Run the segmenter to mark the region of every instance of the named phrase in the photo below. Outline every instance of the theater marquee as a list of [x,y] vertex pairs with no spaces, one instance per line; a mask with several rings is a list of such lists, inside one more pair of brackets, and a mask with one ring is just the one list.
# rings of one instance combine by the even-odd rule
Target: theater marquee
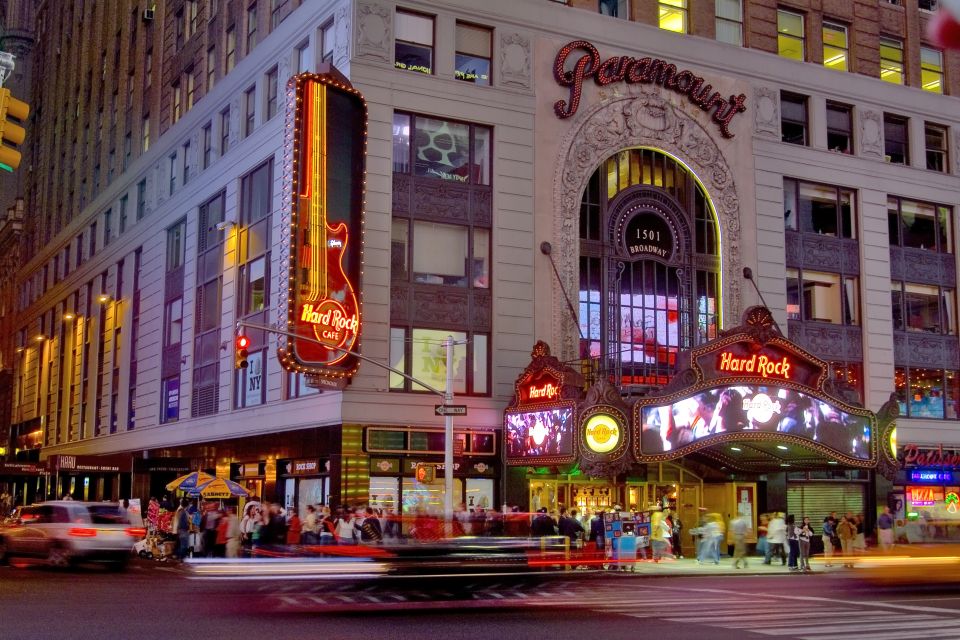
[[288,82],[287,155],[286,179],[288,188],[290,219],[284,234],[289,263],[287,302],[288,336],[278,355],[285,369],[304,373],[318,381],[349,378],[356,370],[360,361],[350,351],[357,352],[361,323],[358,289],[361,267],[361,245],[366,134],[366,105],[361,95],[336,73],[298,75]]

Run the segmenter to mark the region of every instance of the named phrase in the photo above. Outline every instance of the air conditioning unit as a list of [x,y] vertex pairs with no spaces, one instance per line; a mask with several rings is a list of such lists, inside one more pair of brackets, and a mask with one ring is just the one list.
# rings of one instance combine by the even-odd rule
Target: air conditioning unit
[[142,17],[143,21],[153,21],[155,14],[155,8],[152,7],[144,9]]

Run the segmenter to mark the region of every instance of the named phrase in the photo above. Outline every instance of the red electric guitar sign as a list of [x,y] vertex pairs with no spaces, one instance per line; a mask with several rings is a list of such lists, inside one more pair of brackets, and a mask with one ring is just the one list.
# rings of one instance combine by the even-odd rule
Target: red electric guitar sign
[[292,216],[289,239],[290,262],[288,312],[288,330],[297,337],[287,339],[287,348],[280,351],[281,362],[290,370],[328,377],[346,378],[356,371],[359,360],[348,352],[356,350],[361,326],[360,309],[355,284],[359,280],[360,228],[362,197],[366,108],[360,95],[334,76],[305,74],[294,79],[296,95],[292,173]]

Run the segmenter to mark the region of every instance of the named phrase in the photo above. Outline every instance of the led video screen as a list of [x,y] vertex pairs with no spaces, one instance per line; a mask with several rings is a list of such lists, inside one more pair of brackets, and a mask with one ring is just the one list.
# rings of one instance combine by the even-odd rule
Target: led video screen
[[641,414],[641,449],[644,454],[661,453],[677,449],[702,439],[727,432],[756,431],[776,432],[803,437],[855,458],[869,459],[871,430],[869,418],[850,414],[831,404],[797,391],[768,386],[746,385],[707,390],[669,405],[643,407]]
[[535,458],[573,455],[573,407],[562,407],[554,409],[505,414],[506,453],[508,458]]

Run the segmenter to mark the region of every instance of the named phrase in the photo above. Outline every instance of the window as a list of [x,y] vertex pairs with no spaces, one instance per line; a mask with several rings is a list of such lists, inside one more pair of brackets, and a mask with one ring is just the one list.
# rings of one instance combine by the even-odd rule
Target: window
[[309,40],[305,40],[295,49],[294,66],[297,73],[302,73],[312,70],[311,51]]
[[827,144],[829,150],[849,154],[853,154],[852,133],[852,106],[828,101],[826,105],[827,113]]
[[456,28],[455,78],[459,80],[481,85],[489,85],[491,78],[491,69],[492,29],[476,26],[458,22]]
[[[455,341],[453,361],[455,394],[484,395],[489,393],[489,335],[476,333],[472,334],[457,331],[391,327],[390,365],[436,388],[442,388],[446,381],[446,351],[443,343],[447,336],[452,336]],[[390,379],[390,389],[400,391],[426,391],[423,387],[391,372]]]
[[190,141],[188,141],[183,144],[181,149],[182,159],[183,185],[187,185],[191,176],[191,166]]
[[175,44],[177,50],[182,50],[186,35],[186,15],[182,7],[175,15]]
[[800,61],[805,60],[804,15],[782,10],[778,10],[778,55]]
[[165,317],[164,324],[165,328],[164,347],[179,345],[182,341],[183,301],[181,296],[165,304]]
[[782,141],[792,144],[803,145],[808,145],[807,132],[807,96],[781,91],[781,119]]
[[176,422],[179,418],[179,411],[180,381],[179,376],[175,376],[163,380],[161,393],[162,393],[161,403],[162,407],[161,414],[161,423]]
[[244,92],[244,114],[245,116],[243,134],[245,138],[253,132],[255,124],[256,100],[256,86],[252,86]]
[[[482,126],[397,113],[394,117],[393,132],[393,156],[394,172],[408,173],[412,165],[415,176],[434,177],[457,182],[486,185],[490,183],[491,129]],[[411,132],[411,118],[414,125]]]
[[201,168],[205,169],[209,167],[212,159],[212,123],[207,123],[202,130],[202,157]]
[[742,0],[716,0],[715,5],[716,20],[715,24],[716,40],[738,46],[743,46],[743,29]]
[[629,4],[627,0],[599,0],[599,11],[601,15],[604,15],[626,19],[629,19]]
[[137,208],[136,213],[138,222],[146,215],[146,178],[137,183],[137,199],[136,206]]
[[787,314],[789,319],[847,325],[859,325],[858,281],[857,277],[844,277],[839,274],[792,269],[787,269],[786,285],[787,291]]
[[901,415],[917,418],[944,419],[957,419],[958,415],[957,403],[960,396],[960,372],[948,370],[900,367],[895,367],[895,388]]
[[169,272],[178,269],[184,265],[185,261],[185,249],[186,219],[184,218],[167,230],[167,259],[166,270]]
[[943,94],[943,56],[942,51],[926,47],[920,47],[921,63],[921,86],[924,91]]
[[195,89],[196,85],[195,81],[194,68],[190,68],[185,71],[185,77],[184,77],[186,88],[185,105],[184,110],[189,111],[194,106],[195,100]]
[[168,157],[169,183],[169,195],[173,195],[176,189],[176,182],[177,168],[176,163],[178,154],[174,153]]
[[856,229],[854,207],[854,192],[849,189],[788,179],[784,179],[784,207],[785,229],[849,239],[856,238]]
[[153,56],[152,55],[152,48],[145,53],[144,62],[144,93],[147,93],[152,86]]
[[266,121],[271,119],[277,114],[278,96],[278,69],[275,67],[267,73],[265,78],[266,84]]
[[847,27],[833,22],[824,21],[822,29],[823,45],[823,63],[826,68],[841,71],[848,71],[848,57],[849,51]]
[[926,123],[925,128],[926,163],[927,169],[940,172],[948,172],[948,165],[947,128],[942,126]]
[[952,222],[952,209],[946,206],[912,201],[890,196],[888,200],[888,227],[891,246],[899,246],[943,253],[953,253]]
[[[332,20],[322,26],[320,30],[321,58],[320,63],[329,63],[333,61],[333,55],[335,38],[334,23]],[[432,29],[431,31],[431,43],[432,41]]]
[[934,285],[919,284],[906,282],[891,281],[891,299],[893,326],[894,330],[953,335],[957,335],[956,316],[956,290],[952,288],[945,288]]
[[141,136],[141,153],[145,153],[150,147],[150,118],[149,114],[145,114],[142,119]]
[[897,164],[909,164],[908,129],[908,119],[903,117],[888,114],[884,113],[884,133],[885,159],[889,162]]
[[250,351],[247,359],[248,363],[247,368],[236,369],[237,389],[235,408],[243,408],[261,405],[265,403],[265,391],[266,387],[264,383],[266,358],[267,350]]
[[257,4],[254,2],[247,8],[246,19],[247,30],[245,54],[248,55],[257,44],[257,26],[258,28]]
[[920,10],[932,12],[937,10],[938,6],[938,0],[918,0],[918,6]]
[[880,37],[879,48],[880,46],[880,76],[882,80],[896,84],[904,84],[903,48],[903,41],[886,37]]
[[206,84],[205,93],[209,93],[213,88],[215,84],[216,72],[216,49],[212,46],[207,50],[206,57]]
[[127,211],[128,197],[129,196],[125,195],[120,198],[120,202],[119,207],[120,207],[119,218],[119,226],[118,233],[122,234],[125,232],[127,224]]
[[91,258],[96,254],[97,248],[97,223],[95,222],[90,225],[89,230],[88,236],[89,248],[88,257]]
[[429,74],[433,74],[434,17],[403,11],[398,9],[396,14],[395,63],[396,68]]
[[229,150],[230,129],[230,110],[229,107],[220,113],[220,147],[219,152],[222,157]]
[[290,399],[302,397],[310,395],[316,395],[321,391],[317,388],[308,386],[306,375],[289,371],[286,376],[285,395],[285,399]]
[[237,39],[235,26],[230,26],[226,32],[226,37],[225,74],[229,74],[235,66],[236,62],[236,51]]
[[661,29],[684,34],[688,32],[688,15],[687,0],[659,0],[658,4],[659,16],[658,24]]
[[282,20],[281,13],[282,8],[286,1],[287,0],[271,0],[271,30],[275,30]]
[[[104,214],[104,234],[103,241],[104,247],[108,246],[111,242],[112,226],[112,209],[107,209]],[[68,259],[66,263],[70,263]],[[68,265],[66,269],[70,269]]]
[[172,123],[176,123],[180,118],[182,114],[182,99],[180,82],[178,79],[172,86],[173,104],[171,114],[171,119]]

